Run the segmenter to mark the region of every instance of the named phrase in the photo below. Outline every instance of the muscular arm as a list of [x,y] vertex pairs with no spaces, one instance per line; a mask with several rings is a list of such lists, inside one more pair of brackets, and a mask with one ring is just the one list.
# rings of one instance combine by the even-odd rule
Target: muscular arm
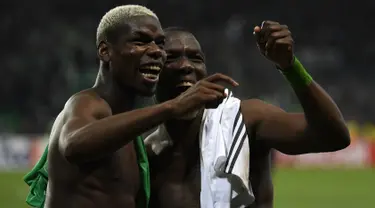
[[277,107],[255,99],[247,100],[242,102],[241,106],[245,121],[249,127],[255,125],[257,140],[263,140],[269,147],[274,148],[286,154],[297,154],[336,151],[347,147],[350,143],[350,137],[344,120],[337,106],[331,98],[315,81],[304,87],[293,87],[294,90],[303,108],[304,113],[288,113]]
[[98,158],[115,151],[128,143],[136,137],[151,128],[165,121],[170,115],[170,108],[168,103],[161,104],[150,107],[135,110],[115,115],[111,115],[111,110],[107,103],[99,98],[88,94],[73,96],[67,103],[64,109],[65,123],[62,128],[59,140],[59,149],[69,162],[84,162]]

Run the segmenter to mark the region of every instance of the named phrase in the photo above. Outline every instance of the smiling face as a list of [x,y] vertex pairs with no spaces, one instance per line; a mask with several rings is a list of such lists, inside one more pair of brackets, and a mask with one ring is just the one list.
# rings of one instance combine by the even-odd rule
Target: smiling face
[[138,93],[145,96],[150,96],[154,94],[161,70],[163,68],[166,57],[166,55],[163,49],[165,40],[163,31],[160,22],[153,16],[144,15],[133,17],[125,23],[108,32],[107,41],[103,41],[99,44],[98,53],[101,61],[107,63],[113,79],[117,85],[123,88],[130,88],[134,90]]
[[192,33],[185,31],[177,30],[175,31],[170,31],[166,32],[165,46],[165,50],[167,54],[167,59],[164,67],[161,73],[156,95],[159,102],[163,102],[174,98],[185,91],[198,81],[204,78],[207,74],[204,55],[199,43]]

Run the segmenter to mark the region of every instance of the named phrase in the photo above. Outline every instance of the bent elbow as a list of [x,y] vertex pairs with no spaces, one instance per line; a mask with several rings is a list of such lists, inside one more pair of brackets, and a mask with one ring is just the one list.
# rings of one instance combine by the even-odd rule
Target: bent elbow
[[331,142],[332,151],[338,151],[346,148],[350,145],[351,141],[349,131],[347,127],[346,126],[339,131],[331,135],[332,143]]
[[66,139],[65,144],[61,145],[60,144],[60,149],[61,153],[66,160],[70,163],[75,163],[79,162],[79,158],[80,150],[79,146],[76,141],[77,140],[71,139]]
[[70,145],[66,147],[63,151],[63,155],[66,160],[70,163],[76,163],[77,154],[75,150],[75,148]]
[[331,152],[332,151],[337,151],[342,150],[346,148],[350,145],[350,138],[346,138],[347,137],[340,139],[341,140],[335,142],[332,146]]
[[70,163],[75,163],[76,153],[75,148],[73,144],[68,144],[66,145],[64,146],[66,147],[61,148],[61,152],[64,158]]
[[347,148],[351,143],[350,135],[348,135],[343,137],[342,137],[338,143],[337,145],[340,150],[343,149]]

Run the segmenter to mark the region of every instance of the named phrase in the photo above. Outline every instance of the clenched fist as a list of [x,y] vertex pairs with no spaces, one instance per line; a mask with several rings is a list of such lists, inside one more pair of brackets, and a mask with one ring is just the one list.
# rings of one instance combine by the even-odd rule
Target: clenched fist
[[254,34],[256,38],[258,48],[263,55],[268,59],[275,63],[279,68],[284,69],[290,67],[293,61],[293,44],[294,42],[292,38],[291,33],[286,25],[282,25],[277,22],[269,21],[263,21],[261,25],[254,28]]
[[218,73],[201,80],[177,97],[172,100],[173,107],[174,111],[174,116],[178,118],[187,114],[195,111],[203,107],[210,108],[216,108],[227,95],[225,93],[225,87],[219,84],[215,84],[219,82],[225,83],[234,87],[238,86],[238,83],[228,76]]

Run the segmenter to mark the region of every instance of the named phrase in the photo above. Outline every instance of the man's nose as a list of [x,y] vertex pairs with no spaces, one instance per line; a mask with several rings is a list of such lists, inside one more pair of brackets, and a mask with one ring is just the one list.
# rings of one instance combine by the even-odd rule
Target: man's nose
[[180,59],[179,71],[180,70],[184,72],[184,74],[189,74],[193,72],[194,68],[190,62],[187,58],[184,57]]
[[153,40],[150,44],[150,45],[147,51],[147,54],[151,57],[155,59],[158,59],[164,57],[162,56],[166,56],[165,53],[165,51],[158,46]]

